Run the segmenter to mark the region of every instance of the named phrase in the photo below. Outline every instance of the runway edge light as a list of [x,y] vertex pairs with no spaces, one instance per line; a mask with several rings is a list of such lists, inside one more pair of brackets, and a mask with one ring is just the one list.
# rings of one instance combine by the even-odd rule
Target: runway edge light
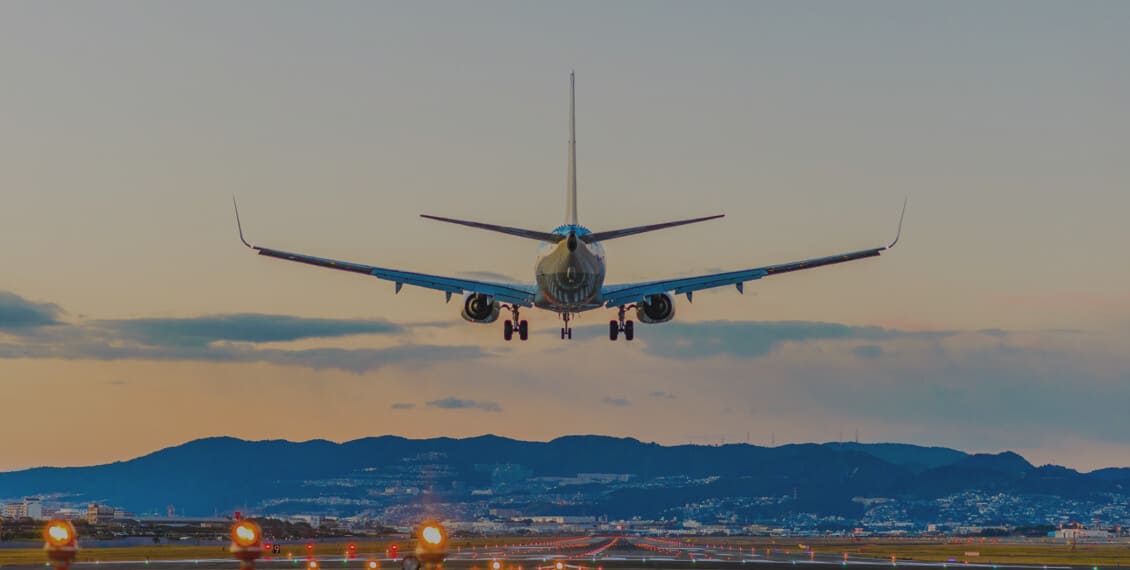
[[61,570],[67,569],[76,557],[78,549],[76,532],[74,527],[69,521],[57,519],[49,521],[44,528],[45,551],[49,560],[54,567]]

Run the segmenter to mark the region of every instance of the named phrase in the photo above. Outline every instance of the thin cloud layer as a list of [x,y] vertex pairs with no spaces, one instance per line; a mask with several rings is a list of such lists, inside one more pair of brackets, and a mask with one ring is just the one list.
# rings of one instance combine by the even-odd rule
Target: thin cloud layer
[[382,320],[323,319],[261,314],[230,314],[183,318],[160,318],[99,321],[94,325],[113,331],[120,337],[149,345],[170,346],[203,346],[219,341],[259,343],[292,341],[315,338],[332,338],[364,334],[396,334],[404,332],[403,326]]
[[[240,314],[176,318],[103,320],[90,322],[64,323],[57,318],[63,312],[57,305],[30,302],[11,293],[0,293],[0,317],[5,317],[5,331],[14,339],[0,345],[0,359],[16,359],[190,361],[233,363],[262,363],[316,369],[335,369],[361,374],[392,364],[425,365],[444,361],[477,359],[488,355],[482,349],[472,346],[419,345],[408,342],[409,327],[381,320],[351,319],[315,319],[280,315]],[[386,335],[406,342],[394,346],[378,348],[324,348],[288,350],[255,346],[262,343],[334,338],[372,334]]]
[[452,410],[471,409],[492,412],[501,412],[502,408],[499,403],[487,401],[480,401],[468,399],[462,399],[454,397],[447,397],[445,398],[429,401],[425,404],[429,408]]
[[[755,358],[765,356],[786,343],[826,340],[853,340],[880,341],[904,338],[944,337],[954,333],[905,331],[871,326],[850,326],[836,323],[791,321],[773,322],[743,321],[707,321],[694,323],[674,322],[648,328],[645,340],[647,353],[662,357],[683,360],[727,356],[741,358]],[[874,350],[865,350],[861,357],[878,356]]]

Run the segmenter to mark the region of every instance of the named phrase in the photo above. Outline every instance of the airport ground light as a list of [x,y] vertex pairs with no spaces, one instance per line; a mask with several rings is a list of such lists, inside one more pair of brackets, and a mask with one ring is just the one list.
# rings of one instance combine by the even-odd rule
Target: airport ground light
[[49,560],[56,570],[68,570],[77,555],[78,548],[77,537],[74,526],[69,521],[63,520],[52,520],[44,527],[44,538],[45,542],[44,549]]
[[240,520],[232,526],[231,535],[232,542],[229,550],[235,558],[240,561],[240,569],[245,570],[253,570],[255,562],[262,554],[262,532],[259,525],[249,520]]
[[448,555],[448,539],[446,531],[443,526],[435,522],[427,522],[417,528],[417,545],[413,555],[405,556],[401,563],[402,570],[433,570],[440,567]]

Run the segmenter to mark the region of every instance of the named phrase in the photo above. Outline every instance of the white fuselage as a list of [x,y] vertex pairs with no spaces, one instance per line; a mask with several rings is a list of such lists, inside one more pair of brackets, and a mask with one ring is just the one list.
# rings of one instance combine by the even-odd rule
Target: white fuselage
[[591,233],[587,228],[576,225],[566,225],[555,229],[553,233],[567,237],[556,243],[542,243],[535,268],[537,290],[534,303],[537,307],[561,313],[574,313],[597,308],[602,306],[601,290],[605,276],[605,256],[603,248],[599,243],[586,243],[580,238]]

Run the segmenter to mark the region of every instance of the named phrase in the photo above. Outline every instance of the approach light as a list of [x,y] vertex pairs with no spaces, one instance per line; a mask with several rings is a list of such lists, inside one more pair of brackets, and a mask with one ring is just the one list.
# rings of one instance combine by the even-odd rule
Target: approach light
[[318,568],[318,564],[316,560],[310,560],[307,566],[310,570],[315,570]]
[[497,560],[494,560],[491,565],[492,570],[501,570],[502,566],[501,562]]
[[442,529],[437,525],[426,525],[421,531],[420,535],[427,544],[434,546],[440,546],[443,542],[444,538]]
[[367,567],[371,570],[375,570],[380,567],[378,562],[374,560],[370,560],[369,562],[368,560]]
[[[417,562],[427,567],[440,564],[447,558],[447,535],[443,526],[435,522],[426,522],[417,528],[416,534],[418,538],[414,554]],[[406,570],[416,570],[405,566],[410,563],[404,561],[401,566]]]
[[63,520],[53,520],[44,528],[44,537],[48,548],[62,548],[73,545],[76,539],[76,535],[74,527],[69,521]]
[[557,561],[555,565],[556,570],[563,570],[564,568],[564,563],[560,561]]
[[44,528],[44,549],[50,562],[58,570],[66,570],[74,560],[78,551],[76,531],[71,523],[65,520],[52,520]]
[[240,520],[237,524],[233,525],[231,534],[232,538],[233,546],[246,549],[251,548],[258,545],[261,538],[261,532],[259,526],[251,520]]

